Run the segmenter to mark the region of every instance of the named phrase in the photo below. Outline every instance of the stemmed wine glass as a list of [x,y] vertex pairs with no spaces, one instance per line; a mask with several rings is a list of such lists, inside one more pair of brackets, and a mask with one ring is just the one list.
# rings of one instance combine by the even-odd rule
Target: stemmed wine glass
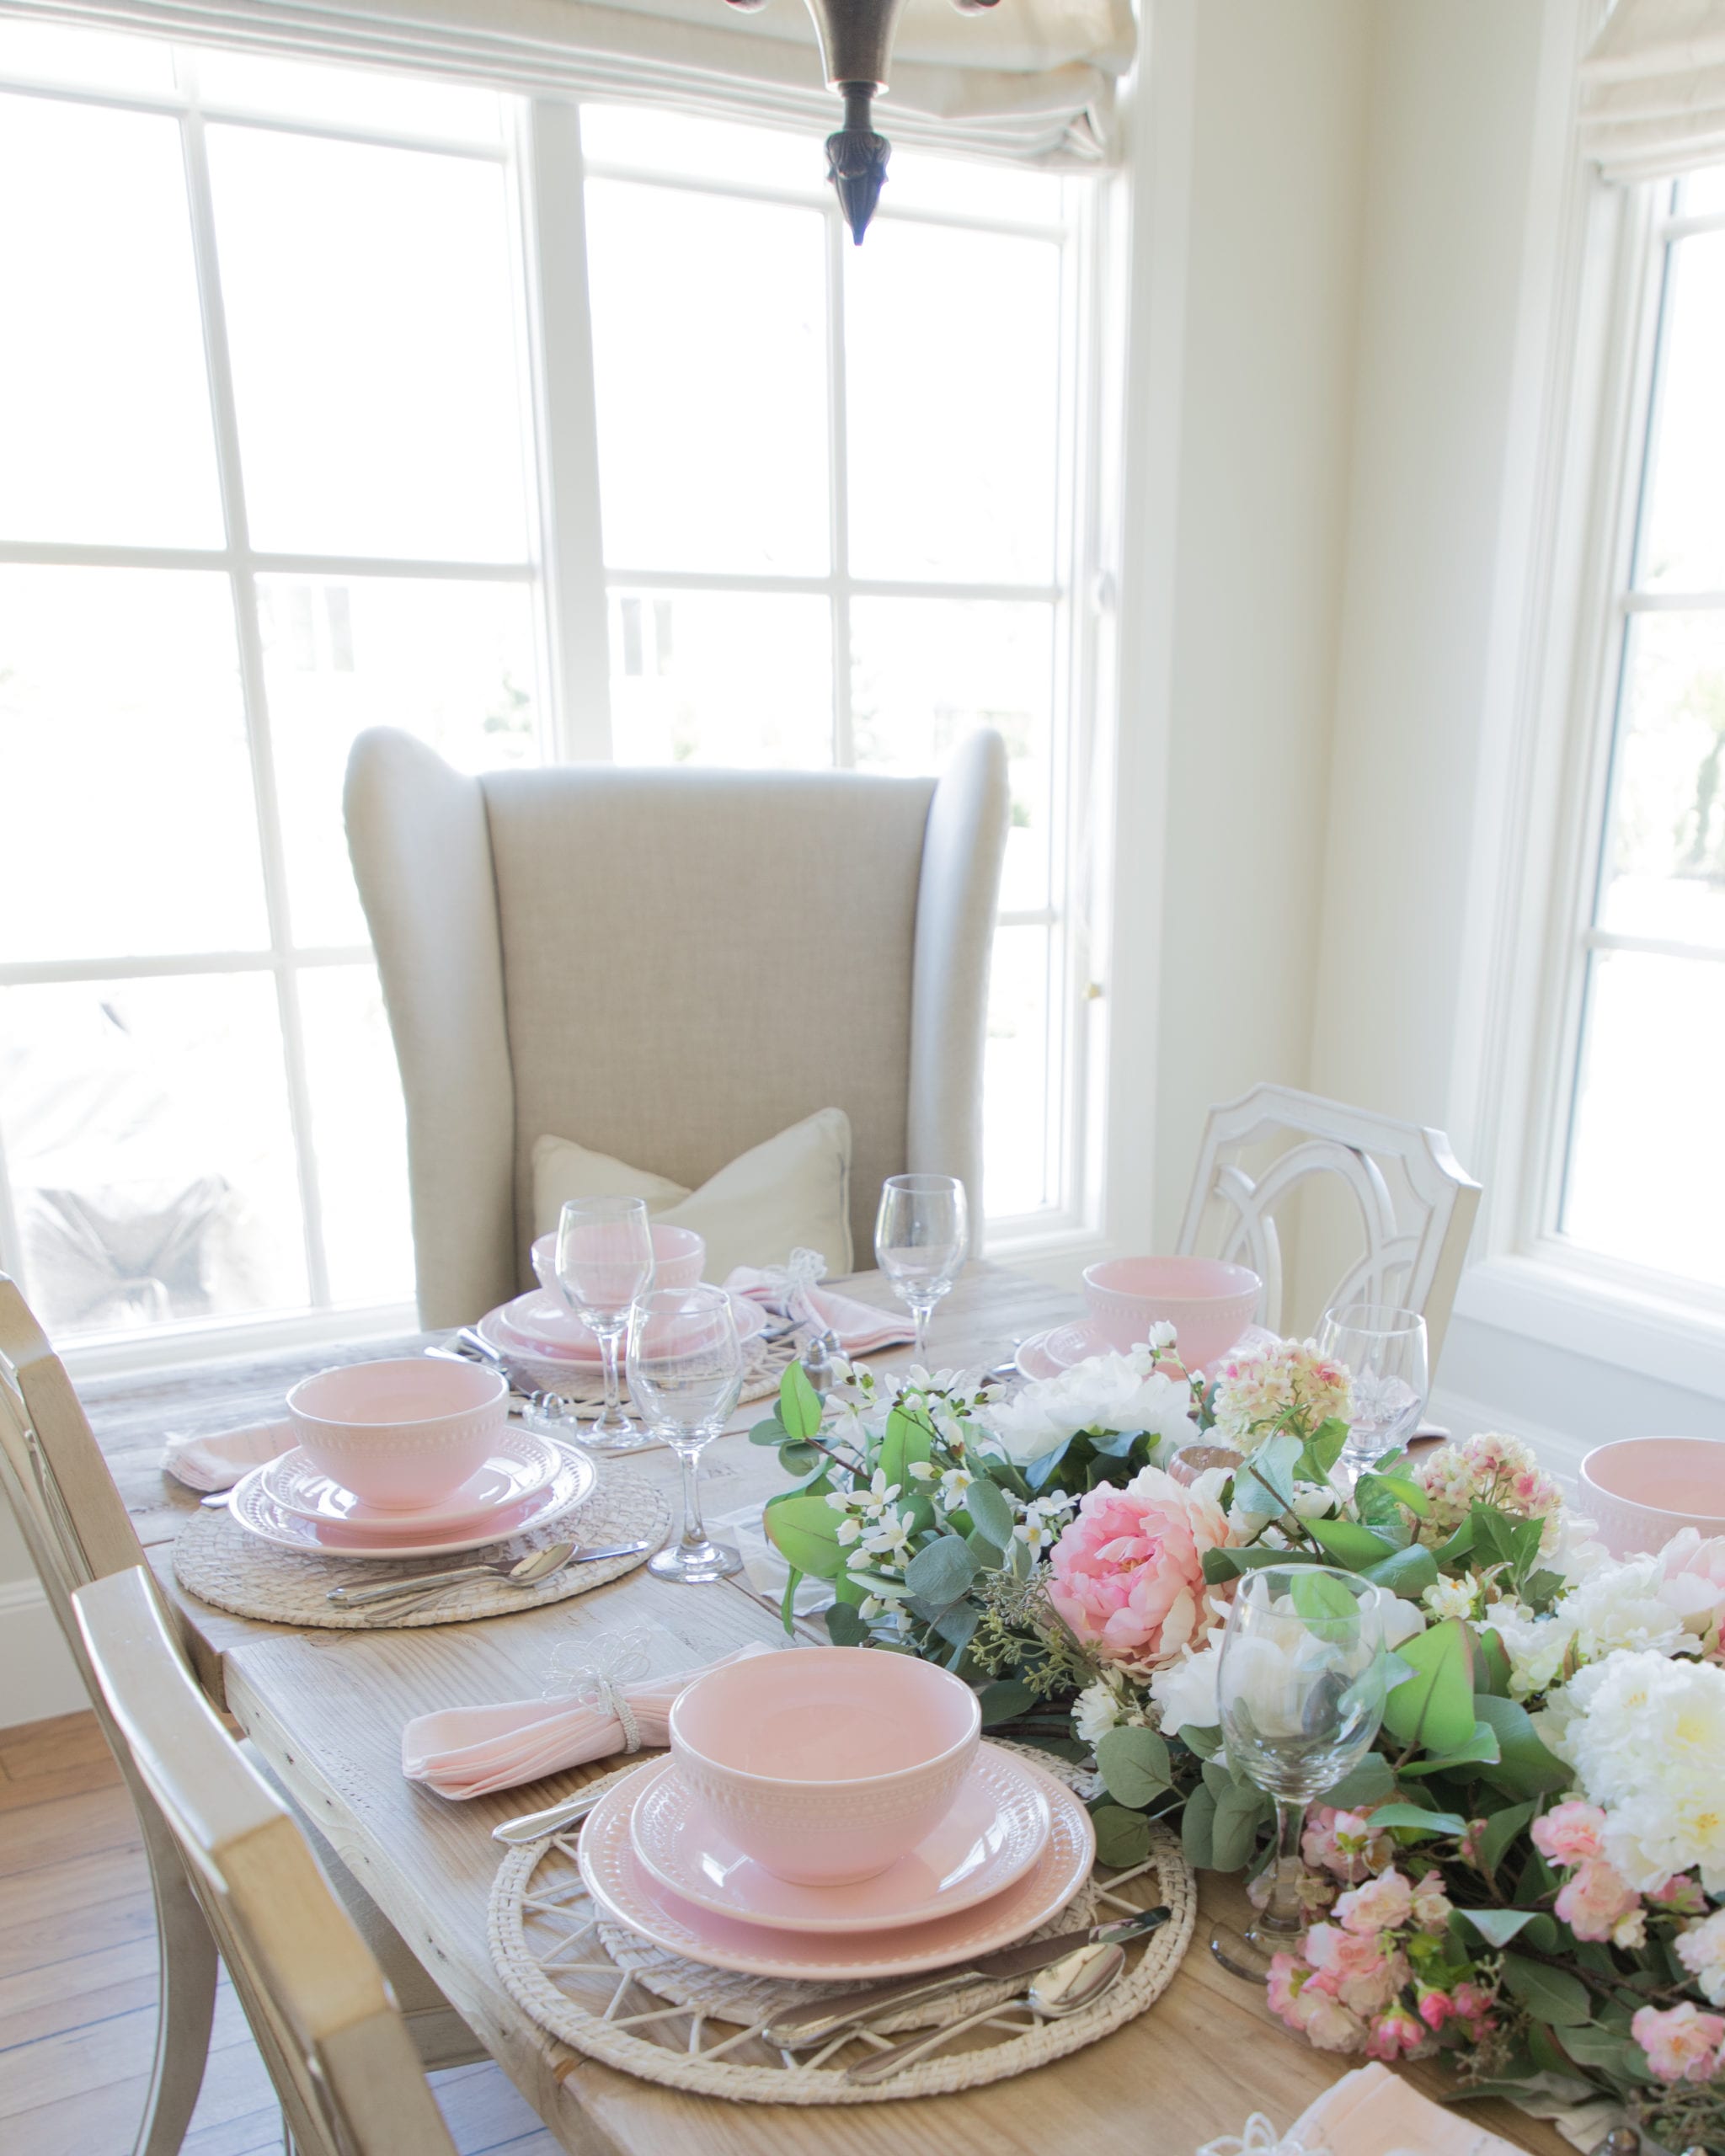
[[702,1285],[689,1289],[651,1290],[637,1299],[629,1319],[628,1371],[633,1399],[660,1436],[678,1454],[682,1470],[683,1520],[681,1540],[649,1559],[649,1568],[660,1577],[688,1583],[712,1582],[739,1572],[742,1561],[736,1549],[709,1540],[703,1525],[698,1486],[699,1454],[735,1407],[743,1382],[744,1357],[729,1297],[718,1286]]
[[613,1453],[637,1449],[649,1443],[622,1409],[618,1355],[633,1301],[652,1282],[654,1264],[646,1203],[638,1198],[606,1197],[572,1200],[563,1204],[558,1225],[555,1274],[564,1299],[599,1342],[604,1376],[605,1405],[598,1419],[579,1433],[581,1442],[593,1449]]
[[1405,1443],[1418,1427],[1429,1396],[1428,1344],[1424,1319],[1415,1310],[1383,1305],[1359,1303],[1333,1307],[1323,1314],[1316,1341],[1322,1353],[1347,1367],[1351,1377],[1349,1437],[1338,1465],[1352,1478],[1386,1452]]
[[926,1363],[928,1324],[936,1302],[948,1292],[964,1263],[969,1247],[968,1207],[964,1184],[955,1177],[932,1174],[903,1174],[889,1177],[883,1184],[875,1233],[876,1262],[912,1313],[916,1328],[916,1352],[918,1363]]
[[1378,1732],[1385,1704],[1381,1590],[1359,1576],[1322,1566],[1290,1564],[1255,1568],[1241,1578],[1230,1613],[1218,1669],[1218,1698],[1228,1765],[1274,1799],[1277,1841],[1267,1904],[1243,1936],[1220,1929],[1210,1942],[1216,1958],[1234,1974],[1263,1981],[1274,1953],[1293,1949],[1306,1924],[1299,1894],[1301,1837],[1308,1803],[1343,1778],[1361,1758]]

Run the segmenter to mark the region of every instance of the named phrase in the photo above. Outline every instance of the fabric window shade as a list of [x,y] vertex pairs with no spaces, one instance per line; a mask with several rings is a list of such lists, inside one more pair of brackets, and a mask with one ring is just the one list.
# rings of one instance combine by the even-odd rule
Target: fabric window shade
[[1664,178],[1725,160],[1725,0],[1619,0],[1581,64],[1580,138],[1583,151],[1598,162],[1606,178],[1623,183]]
[[[13,12],[93,29],[140,31],[320,61],[349,61],[459,77],[510,91],[649,102],[729,118],[829,132],[839,107],[824,83],[814,29],[804,0],[776,0],[752,14],[713,0],[368,0],[350,6],[329,0],[23,0]],[[1049,163],[1096,163],[1112,154],[1114,83],[1134,62],[1136,33],[1131,0],[1007,0],[980,13],[960,13],[948,0],[905,0],[895,42],[889,93],[878,105],[878,125],[905,144]]]

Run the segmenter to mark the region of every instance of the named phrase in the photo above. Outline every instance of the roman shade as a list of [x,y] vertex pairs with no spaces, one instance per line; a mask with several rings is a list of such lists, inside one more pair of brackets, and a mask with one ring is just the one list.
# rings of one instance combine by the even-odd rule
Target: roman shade
[[1581,64],[1581,146],[1610,179],[1626,182],[1661,179],[1725,160],[1725,0],[1619,0]]
[[[345,61],[483,82],[509,91],[641,101],[819,132],[836,125],[836,102],[825,88],[812,19],[803,0],[771,0],[756,13],[708,0],[24,0],[19,12],[93,28],[138,30],[318,61]],[[907,144],[1042,163],[1097,163],[1110,154],[1114,82],[1133,64],[1136,31],[1130,0],[1007,0],[979,13],[960,13],[950,0],[906,0],[896,35],[890,91],[879,109],[886,131]]]

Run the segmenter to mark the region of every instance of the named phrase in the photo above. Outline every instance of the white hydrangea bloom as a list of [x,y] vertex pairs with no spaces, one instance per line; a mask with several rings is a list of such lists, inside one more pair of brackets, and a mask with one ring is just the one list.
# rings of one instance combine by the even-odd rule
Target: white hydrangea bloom
[[1642,1892],[1652,1892],[1674,1874],[1697,1868],[1709,1893],[1725,1893],[1725,1668],[1646,1650],[1616,1652],[1578,1673],[1560,1694],[1569,1716],[1565,1745],[1586,1796],[1608,1812],[1604,1852],[1626,1881]]

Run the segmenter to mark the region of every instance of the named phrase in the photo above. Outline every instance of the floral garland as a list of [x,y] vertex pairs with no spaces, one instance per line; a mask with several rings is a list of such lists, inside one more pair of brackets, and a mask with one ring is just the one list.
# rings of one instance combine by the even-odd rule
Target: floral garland
[[1009,1396],[959,1372],[912,1370],[900,1382],[853,1365],[823,1404],[793,1364],[756,1442],[777,1445],[793,1485],[767,1502],[766,1528],[793,1569],[784,1610],[805,1573],[831,1582],[833,1641],[934,1657],[980,1687],[984,1721],[1092,1766],[1090,1802],[1103,1861],[1130,1865],[1147,1849],[1151,1819],[1176,1815],[1194,1865],[1247,1872],[1249,1892],[1264,1892],[1270,1801],[1227,1764],[1216,1703],[1216,1670],[1234,1582],[1256,1565],[1316,1561],[1363,1574],[1385,1591],[1391,1684],[1376,1747],[1308,1816],[1298,1888],[1310,1924],[1270,1973],[1271,2008],[1317,2047],[1389,2060],[1443,2051],[1458,2070],[1458,2094],[1605,2095],[1671,2146],[1724,2153],[1725,1897],[1725,1543],[1685,1529],[1657,1553],[1614,1561],[1517,1438],[1487,1433],[1415,1463],[1386,1455],[1343,1495],[1330,1480],[1346,1436],[1349,1375],[1307,1343],[1283,1342],[1188,1376],[1166,1327],[1131,1353],[1103,1355]]

